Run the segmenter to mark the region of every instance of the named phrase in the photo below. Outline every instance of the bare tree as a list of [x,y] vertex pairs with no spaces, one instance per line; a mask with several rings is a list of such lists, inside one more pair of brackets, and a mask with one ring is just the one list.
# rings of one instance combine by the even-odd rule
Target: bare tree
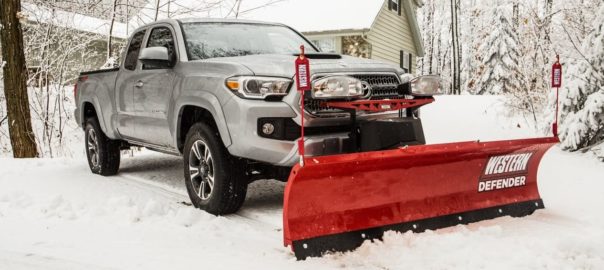
[[7,113],[9,124],[9,132],[14,158],[30,158],[38,156],[37,147],[31,123],[31,118],[29,106],[29,101],[26,84],[27,80],[27,72],[23,47],[23,33],[19,19],[22,16],[20,0],[3,0],[0,6],[0,38],[2,49],[2,56],[6,63],[3,68],[4,76],[4,89],[7,107]]
[[118,4],[118,0],[113,0],[112,12],[111,15],[109,31],[107,39],[107,59],[111,58],[113,54],[112,51],[112,46],[113,32],[114,26],[116,19],[116,11]]

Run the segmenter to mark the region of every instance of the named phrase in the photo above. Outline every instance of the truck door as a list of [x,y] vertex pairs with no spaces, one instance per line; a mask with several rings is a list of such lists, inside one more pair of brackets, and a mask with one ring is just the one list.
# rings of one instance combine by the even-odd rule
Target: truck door
[[[134,91],[134,101],[136,110],[137,126],[136,134],[139,139],[146,143],[169,147],[173,147],[173,140],[170,131],[168,117],[175,80],[175,71],[170,67],[142,64],[141,68],[138,73]],[[167,47],[171,59],[178,59],[174,38],[173,31],[169,25],[157,26],[151,29],[145,47]]]
[[117,76],[115,87],[115,96],[117,112],[117,129],[121,136],[132,139],[136,138],[135,129],[136,122],[135,121],[136,116],[133,93],[135,86],[135,79],[139,53],[142,46],[146,30],[141,30],[133,35],[127,49],[124,62]]

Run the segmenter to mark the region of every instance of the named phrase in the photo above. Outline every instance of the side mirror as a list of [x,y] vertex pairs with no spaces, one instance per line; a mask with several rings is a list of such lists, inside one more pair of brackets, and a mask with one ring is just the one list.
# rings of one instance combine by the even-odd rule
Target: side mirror
[[173,66],[173,60],[170,58],[168,50],[166,47],[149,47],[147,48],[143,48],[140,53],[139,59],[143,64],[148,65],[159,68],[169,68]]

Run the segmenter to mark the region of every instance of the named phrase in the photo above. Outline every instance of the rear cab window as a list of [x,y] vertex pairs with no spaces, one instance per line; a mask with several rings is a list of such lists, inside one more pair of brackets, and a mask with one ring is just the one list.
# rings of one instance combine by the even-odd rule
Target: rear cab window
[[129,46],[127,52],[124,62],[124,68],[128,70],[135,70],[138,60],[138,58],[142,44],[142,43],[145,33],[146,30],[142,30],[134,34],[132,38]]

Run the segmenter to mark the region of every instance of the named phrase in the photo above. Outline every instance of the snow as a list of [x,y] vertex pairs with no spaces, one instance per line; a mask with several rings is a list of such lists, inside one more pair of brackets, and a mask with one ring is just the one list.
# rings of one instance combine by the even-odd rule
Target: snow
[[[61,27],[83,31],[107,36],[109,34],[110,24],[110,20],[102,19],[70,12],[59,10],[52,11],[51,9],[41,6],[29,3],[23,3],[23,9],[27,15],[28,20],[40,23],[46,23]],[[116,21],[115,20],[112,32],[112,36],[125,39],[128,35],[126,24]]]
[[[283,23],[299,31],[319,31],[353,29],[369,29],[385,1],[356,1],[352,4],[346,0],[332,0],[328,1],[318,0],[247,0],[241,2],[240,11],[238,18],[242,19],[263,21]],[[208,3],[204,1],[186,0],[174,0],[170,5],[170,18],[206,17],[213,18],[234,18],[236,7],[234,1],[225,1],[219,5]],[[153,20],[155,16],[156,1],[150,1],[147,5],[130,24],[140,26]],[[168,18],[168,6],[164,5],[159,12],[158,19]],[[345,16],[340,14],[345,7]]]
[[[297,262],[290,250],[282,246],[281,213],[284,184],[274,181],[261,181],[252,184],[243,209],[237,214],[224,217],[215,217],[185,205],[188,201],[182,177],[182,162],[180,158],[146,151],[123,157],[120,174],[113,177],[103,177],[91,174],[84,158],[14,160],[6,158],[0,159],[0,269],[190,269],[194,267],[213,269],[539,269],[604,269],[604,218],[599,207],[604,205],[603,187],[604,165],[589,154],[567,153],[556,147],[545,155],[539,171],[540,191],[547,208],[525,218],[506,217],[418,234],[410,233],[388,233],[383,242],[366,243],[356,251]],[[427,138],[430,143],[461,140],[517,138],[542,135],[528,127],[524,119],[507,116],[503,98],[490,96],[444,96],[421,111]],[[72,146],[78,150],[83,144]]]
[[[303,1],[295,0],[289,0],[274,4],[264,8],[246,12],[242,12],[240,18],[267,21],[280,22],[288,25],[300,31],[319,31],[349,29],[366,29],[370,28],[384,2],[385,1],[355,1],[354,5],[347,0],[332,0],[328,1],[318,0],[307,0]],[[338,14],[345,9],[345,16]]]

